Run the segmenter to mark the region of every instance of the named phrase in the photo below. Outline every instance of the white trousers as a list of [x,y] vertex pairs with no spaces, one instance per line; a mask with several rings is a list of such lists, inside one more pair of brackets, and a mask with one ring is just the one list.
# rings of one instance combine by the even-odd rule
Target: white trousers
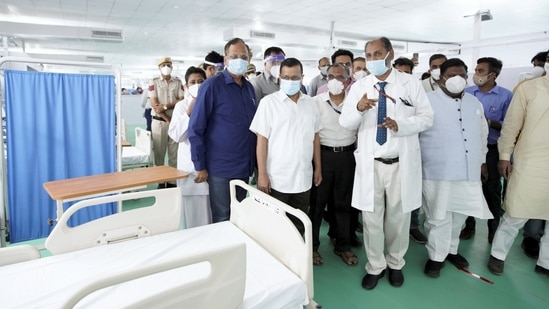
[[[493,241],[491,251],[491,255],[496,258],[504,261],[519,231],[526,223],[529,219],[516,218],[512,218],[505,212],[502,217],[500,225],[496,231]],[[540,240],[540,250],[537,265],[549,270],[549,221],[546,220],[544,233]]]
[[438,262],[443,262],[448,254],[456,254],[459,246],[459,236],[463,225],[467,217],[466,215],[454,212],[447,212],[445,218],[440,220],[436,220],[427,216],[424,225],[428,240],[426,246],[428,253],[429,259]]
[[403,268],[405,264],[404,256],[408,250],[409,240],[410,212],[403,213],[401,202],[401,182],[399,172],[399,162],[388,165],[375,160],[374,165],[374,211],[370,212],[362,211],[364,246],[368,262],[365,267],[367,274],[378,275],[388,267],[392,269],[398,270]]
[[211,216],[210,203],[209,195],[183,195],[182,198],[181,228],[186,229],[200,226],[208,224],[212,222]]

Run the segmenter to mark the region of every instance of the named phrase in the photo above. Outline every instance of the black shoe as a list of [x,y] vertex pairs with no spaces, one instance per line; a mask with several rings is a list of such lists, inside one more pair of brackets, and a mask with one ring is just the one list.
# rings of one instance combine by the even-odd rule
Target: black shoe
[[389,268],[388,275],[389,273],[389,281],[391,285],[395,287],[401,287],[404,281],[404,277],[402,271],[403,270],[394,270]]
[[444,262],[437,262],[430,259],[429,258],[425,265],[424,272],[427,276],[434,278],[438,278],[440,275],[440,271],[444,266]]
[[496,275],[500,275],[503,274],[504,265],[504,261],[496,258],[491,255],[487,265],[490,272],[491,272]]
[[459,253],[455,254],[448,254],[445,260],[456,266],[464,268],[469,266],[469,262],[462,256]]
[[175,184],[170,183],[166,183],[165,186],[165,188],[174,188],[178,186]]
[[166,188],[166,183],[159,183],[157,189],[162,189]]
[[533,259],[538,259],[539,255],[539,250],[540,250],[538,241],[536,239],[529,237],[525,237],[522,242],[521,245],[522,249],[524,250],[524,254],[529,257]]
[[362,246],[362,243],[358,237],[359,236],[353,235],[350,238],[350,245],[353,247],[358,247]]
[[423,244],[427,243],[427,239],[421,232],[418,228],[413,228],[409,230],[409,232],[410,238],[417,243],[422,244]]
[[549,277],[549,269],[547,269],[538,265],[536,265],[535,268],[535,272],[545,276]]
[[461,232],[459,238],[464,240],[468,240],[468,239],[472,238],[472,237],[475,233],[475,228],[465,227]]
[[367,290],[371,290],[375,288],[377,284],[379,279],[384,277],[385,273],[385,270],[383,270],[380,274],[376,275],[367,274],[363,277],[362,282],[362,287]]

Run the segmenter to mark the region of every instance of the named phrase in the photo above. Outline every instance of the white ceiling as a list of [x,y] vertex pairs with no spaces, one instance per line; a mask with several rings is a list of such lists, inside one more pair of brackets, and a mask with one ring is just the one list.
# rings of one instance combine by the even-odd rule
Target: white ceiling
[[[281,46],[288,56],[294,56],[315,67],[318,58],[333,53],[330,44],[331,22],[334,22],[335,38],[332,45],[337,45],[338,39],[355,40],[359,43],[354,51],[360,53],[366,39],[384,35],[395,41],[451,43],[465,43],[473,41],[474,17],[463,17],[488,8],[495,19],[481,23],[481,39],[519,38],[523,35],[542,34],[549,30],[549,0],[523,0],[519,2],[508,0],[368,0],[314,0],[310,1],[282,0],[197,0],[193,1],[139,0],[0,0],[0,36],[9,36],[9,51],[21,50],[34,57],[83,61],[88,57],[103,57],[105,63],[119,64],[126,75],[142,75],[145,79],[156,72],[156,59],[167,55],[179,60],[181,68],[198,64],[210,50],[221,52],[225,43],[223,32],[236,27],[246,34],[251,30],[276,33],[275,41],[253,40],[248,41],[254,53],[254,60],[259,62],[266,47],[273,45]],[[123,41],[91,40],[81,33],[88,28],[97,28],[103,30],[122,30]],[[421,45],[408,45],[404,53],[421,52]]]

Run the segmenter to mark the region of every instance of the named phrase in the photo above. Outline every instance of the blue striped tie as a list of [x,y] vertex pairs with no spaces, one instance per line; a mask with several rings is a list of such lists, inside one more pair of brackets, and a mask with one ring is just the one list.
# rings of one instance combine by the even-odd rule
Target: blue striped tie
[[[384,94],[384,87],[386,86],[387,82],[378,82],[379,88],[380,86],[378,101],[378,119],[377,121],[378,125],[383,123],[386,116],[386,109],[387,111],[386,102],[386,98],[382,93]],[[387,128],[383,127],[378,127],[377,130],[376,138],[376,142],[380,145],[382,145],[386,142],[387,138]]]

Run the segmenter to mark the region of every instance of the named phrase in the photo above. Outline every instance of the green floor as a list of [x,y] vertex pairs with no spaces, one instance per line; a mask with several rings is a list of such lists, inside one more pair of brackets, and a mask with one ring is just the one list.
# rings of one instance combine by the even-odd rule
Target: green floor
[[366,291],[361,286],[361,281],[365,273],[364,267],[366,260],[363,247],[353,249],[360,262],[355,266],[347,266],[332,252],[333,248],[326,234],[327,229],[326,224],[322,227],[320,252],[324,260],[324,265],[314,267],[315,299],[324,308],[451,308],[549,308],[549,279],[534,272],[535,260],[526,257],[520,247],[521,239],[517,238],[507,259],[503,276],[495,276],[488,271],[486,265],[489,254],[489,246],[487,242],[487,230],[485,221],[477,220],[477,231],[473,239],[461,241],[459,252],[471,263],[469,270],[494,282],[494,284],[489,284],[457,269],[447,262],[438,279],[433,279],[423,274],[423,268],[428,255],[424,246],[411,241],[406,257],[406,265],[403,270],[405,278],[404,285],[399,288],[391,287],[386,276],[381,279],[374,290]]

